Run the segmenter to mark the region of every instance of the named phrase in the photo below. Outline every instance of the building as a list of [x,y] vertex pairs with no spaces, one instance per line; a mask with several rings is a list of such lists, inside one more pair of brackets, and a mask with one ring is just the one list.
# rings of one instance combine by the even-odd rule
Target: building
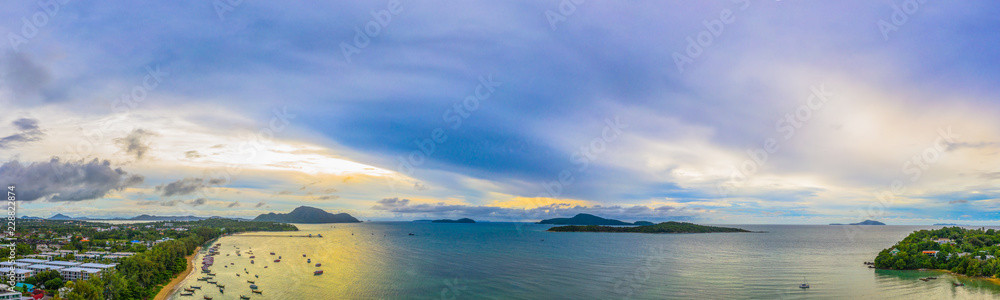
[[922,251],[923,254],[935,256],[933,257],[937,258],[937,256],[940,251],[934,250],[925,250],[927,251]]
[[60,266],[49,265],[41,264],[34,264],[36,265],[31,265],[26,268],[32,270],[36,271],[36,273],[44,271],[53,270],[57,270],[65,268],[66,267]]
[[0,269],[0,273],[6,278],[13,276],[16,281],[23,281],[27,278],[36,275],[36,273],[34,270],[17,268],[12,271],[9,269]]
[[70,280],[74,281],[79,280],[85,280],[89,279],[91,275],[101,272],[103,270],[97,269],[88,268],[74,267],[62,269],[61,268],[60,273],[65,280]]
[[0,263],[0,269],[8,269],[12,266],[16,268],[25,268],[31,265],[32,264],[26,263],[25,263],[4,261]]
[[85,263],[78,266],[81,268],[86,268],[95,269],[106,270],[115,268],[116,264],[110,264],[90,263]]
[[890,254],[894,256],[898,254],[901,251],[897,249],[894,249],[890,251]]
[[19,260],[15,260],[15,262],[25,263],[32,264],[41,264],[49,262],[50,261],[38,259],[17,259]]
[[79,266],[81,264],[80,262],[62,261],[50,261],[45,263],[45,264],[54,266],[58,266],[66,268]]
[[953,240],[948,238],[938,238],[935,240],[933,240],[939,244],[949,244],[953,243]]

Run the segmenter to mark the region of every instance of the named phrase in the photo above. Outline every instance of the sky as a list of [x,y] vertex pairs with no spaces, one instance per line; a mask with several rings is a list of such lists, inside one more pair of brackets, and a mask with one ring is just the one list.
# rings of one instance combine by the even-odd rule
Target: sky
[[639,1],[330,1],[325,3],[240,1],[88,2],[46,0],[0,3],[0,184],[15,186],[21,216],[129,217],[142,214],[248,217],[305,205],[353,215],[363,220],[402,220],[467,217],[487,221],[530,221],[588,213],[621,220],[680,221],[719,224],[820,224],[875,219],[891,224],[1000,224],[1000,58],[997,54],[1000,4],[984,1]]

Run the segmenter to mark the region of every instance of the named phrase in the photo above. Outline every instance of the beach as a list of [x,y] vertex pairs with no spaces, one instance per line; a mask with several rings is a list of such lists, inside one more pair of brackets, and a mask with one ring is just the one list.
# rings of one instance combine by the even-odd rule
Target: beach
[[192,254],[186,257],[188,262],[187,267],[184,271],[176,275],[174,279],[164,286],[155,297],[154,300],[165,300],[169,298],[173,292],[177,289],[179,284],[190,274],[194,267],[195,263],[194,259],[199,251],[200,251],[201,247],[199,245]]

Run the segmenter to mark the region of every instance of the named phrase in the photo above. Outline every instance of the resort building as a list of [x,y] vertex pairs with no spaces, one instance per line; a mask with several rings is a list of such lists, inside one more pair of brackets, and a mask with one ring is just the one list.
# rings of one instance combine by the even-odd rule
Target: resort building
[[81,263],[80,262],[64,261],[50,261],[44,263],[48,265],[59,266],[66,268],[67,267],[75,267],[80,265]]
[[32,264],[26,263],[25,263],[4,261],[0,263],[0,268],[7,269],[8,269],[12,266],[16,268],[25,268],[31,265]]
[[949,244],[953,243],[953,240],[948,238],[938,238],[935,240],[933,240],[939,244]]
[[18,259],[14,261],[16,262],[32,264],[40,264],[49,262],[47,260],[33,259]]
[[57,270],[65,268],[66,267],[59,266],[40,264],[34,264],[36,265],[31,265],[26,268],[32,270],[36,271],[36,273],[44,271],[53,270]]
[[0,291],[0,300],[8,300],[21,299],[21,293],[16,292],[7,290],[2,290],[4,291]]
[[85,280],[89,279],[92,274],[100,273],[102,270],[100,269],[84,268],[75,267],[59,270],[64,280],[74,280],[72,281],[81,280]]
[[34,270],[26,269],[21,269],[19,268],[12,271],[9,269],[0,269],[1,273],[5,278],[9,278],[10,276],[14,277],[16,281],[23,281],[27,278],[36,275],[36,273]]
[[90,263],[85,263],[78,266],[81,268],[98,269],[103,270],[101,271],[106,270],[114,268],[117,264],[110,264]]
[[923,254],[930,255],[934,256],[936,259],[939,252],[940,251],[934,250],[928,250],[926,251],[922,251]]

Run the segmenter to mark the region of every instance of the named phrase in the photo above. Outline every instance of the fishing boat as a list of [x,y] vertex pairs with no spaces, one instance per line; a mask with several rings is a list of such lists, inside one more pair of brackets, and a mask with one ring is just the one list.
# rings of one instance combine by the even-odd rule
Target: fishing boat
[[252,260],[249,262],[252,264],[254,264],[254,261]]
[[807,283],[800,284],[799,288],[802,289],[808,289],[810,288],[810,284],[809,286],[807,279],[806,281],[804,277],[804,281]]
[[201,286],[190,286],[190,288],[197,289],[201,289]]
[[259,278],[259,277],[256,273],[255,276],[254,274],[255,278]]
[[302,254],[303,257],[306,257],[306,254]]
[[225,285],[223,284],[217,284],[217,286],[221,288],[225,288]]
[[930,280],[931,279],[925,278],[919,278],[919,280],[926,282]]
[[307,263],[311,263],[311,259],[307,259]]
[[927,277],[927,279],[931,280],[935,280],[939,278],[935,277]]
[[210,278],[205,277],[201,277],[203,278],[198,278],[197,281],[206,281]]
[[263,267],[266,268],[268,268],[268,266]]
[[211,297],[206,295],[202,297],[205,299],[208,300],[214,299]]
[[217,284],[217,281],[212,280],[208,280],[207,283],[212,284]]
[[317,234],[317,238],[318,237],[322,238],[322,235],[321,234]]
[[179,295],[184,296],[191,296],[194,294],[192,293],[182,293]]
[[273,261],[276,262],[276,263],[282,261],[280,259],[277,259]]
[[315,267],[319,267],[323,264],[320,263],[317,263],[316,262]]
[[184,291],[189,292],[194,292],[195,290],[191,288],[184,288]]
[[241,294],[240,299],[250,299],[250,297],[248,296],[242,295]]
[[222,293],[224,293],[224,288],[219,288],[219,292]]
[[252,280],[247,280],[247,282],[252,284],[256,282]]
[[270,252],[270,255],[275,255],[275,253],[274,252]]
[[253,256],[248,257],[251,259],[254,259],[256,257],[252,255]]
[[238,273],[236,273],[236,276],[238,277],[242,276]]
[[283,257],[279,256],[278,255],[278,259],[281,259]]
[[254,284],[251,284],[250,287],[252,289],[258,289],[258,286]]
[[252,290],[252,292],[258,294],[262,294],[262,290]]
[[323,270],[316,270],[318,271],[314,271],[314,275],[321,275],[323,274]]

